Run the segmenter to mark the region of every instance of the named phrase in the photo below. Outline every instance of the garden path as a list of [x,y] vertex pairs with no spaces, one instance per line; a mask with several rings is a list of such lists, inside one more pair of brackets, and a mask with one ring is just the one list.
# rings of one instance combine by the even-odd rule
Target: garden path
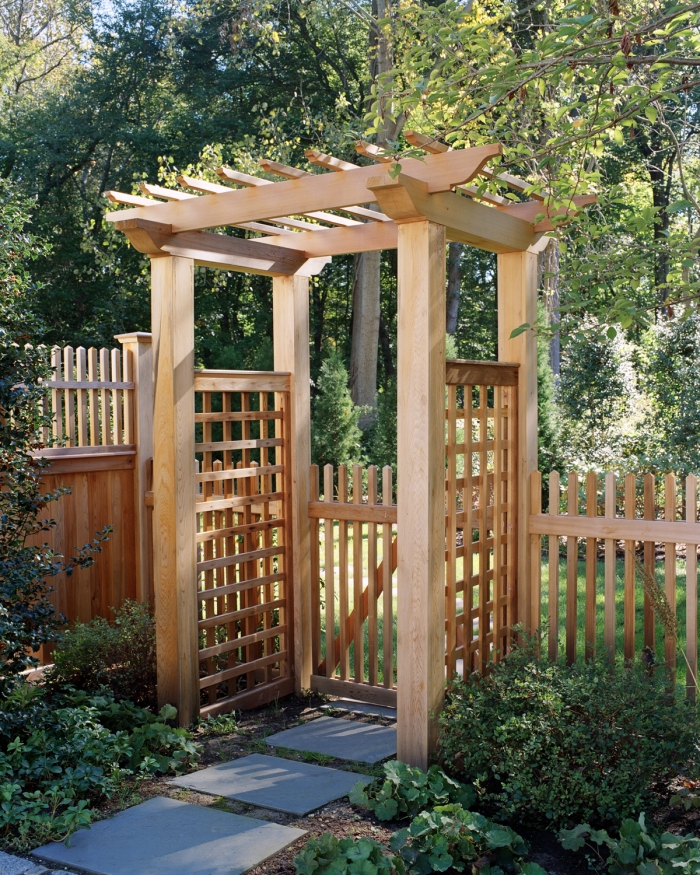
[[[101,875],[243,875],[305,835],[306,830],[158,795],[74,835],[69,846],[56,842],[39,848],[32,853],[39,861]],[[253,754],[209,767],[171,781],[171,785],[288,814],[305,815],[347,795],[357,780],[370,780],[368,775],[268,755]],[[266,738],[269,746],[301,751],[312,755],[372,763],[396,754],[396,728],[324,716]],[[47,875],[48,870],[39,871],[30,875]],[[6,875],[26,875],[20,870]]]

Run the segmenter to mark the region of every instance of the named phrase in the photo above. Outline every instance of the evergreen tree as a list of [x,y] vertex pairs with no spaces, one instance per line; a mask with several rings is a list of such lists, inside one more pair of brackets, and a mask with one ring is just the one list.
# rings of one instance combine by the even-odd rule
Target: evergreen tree
[[335,467],[341,464],[353,464],[359,462],[361,457],[361,431],[358,424],[363,409],[354,404],[348,386],[348,373],[340,354],[333,353],[322,365],[317,383],[318,392],[314,404],[312,418],[312,461],[322,467],[327,464],[331,464]]

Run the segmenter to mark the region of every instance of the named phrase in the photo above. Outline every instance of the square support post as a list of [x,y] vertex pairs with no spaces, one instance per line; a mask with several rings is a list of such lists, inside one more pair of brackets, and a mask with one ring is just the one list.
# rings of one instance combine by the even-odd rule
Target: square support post
[[[132,433],[128,438],[136,447],[134,478],[136,576],[137,600],[153,604],[152,513],[145,503],[150,477],[149,467],[153,457],[153,385],[152,334],[143,332],[115,335],[116,340],[122,345],[124,362],[124,378],[134,382]],[[126,362],[131,370],[127,376]]]
[[445,271],[446,234],[443,226],[424,220],[399,225],[398,234],[398,563],[398,685],[397,703],[399,760],[426,770],[437,739],[436,717],[443,706],[445,682]]
[[168,703],[177,706],[179,725],[189,725],[199,713],[198,648],[196,581],[195,519],[194,314],[194,261],[186,258],[167,256],[151,259],[154,405],[153,418],[153,480],[154,502],[153,525],[158,697],[160,705]]
[[291,460],[291,496],[289,514],[286,523],[286,549],[292,551],[287,566],[293,597],[292,604],[295,690],[309,689],[312,670],[311,631],[310,527],[308,513],[311,456],[310,401],[309,277],[293,276],[273,277],[273,326],[275,370],[291,372],[290,426]]
[[525,323],[533,324],[537,317],[537,254],[525,251],[498,255],[497,287],[498,291],[498,360],[519,363],[518,410],[517,509],[514,522],[517,534],[516,582],[518,622],[523,624],[527,633],[531,634],[540,626],[539,605],[534,603],[530,570],[531,552],[528,522],[531,504],[531,473],[538,468],[538,432],[537,339],[533,331],[526,331],[511,339],[512,331]]

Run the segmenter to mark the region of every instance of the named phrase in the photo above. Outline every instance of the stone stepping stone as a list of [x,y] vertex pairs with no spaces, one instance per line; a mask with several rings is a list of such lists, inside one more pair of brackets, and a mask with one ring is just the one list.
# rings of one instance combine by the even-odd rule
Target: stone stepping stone
[[268,737],[267,744],[273,747],[284,747],[295,750],[324,754],[336,758],[372,764],[396,755],[396,728],[380,726],[334,717],[321,717]]
[[271,756],[254,754],[229,762],[220,764],[174,779],[171,784],[295,815],[304,815],[348,794],[357,781],[370,782],[369,776]]
[[341,699],[322,706],[322,710],[342,711],[355,714],[364,714],[385,717],[389,719],[396,720],[396,708],[369,703],[356,701],[349,699]]
[[95,823],[89,830],[80,830],[71,837],[70,848],[63,843],[46,845],[34,851],[32,855],[55,864],[65,864],[95,875],[240,875],[263,862],[304,835],[305,831],[186,803],[165,797],[156,797],[117,814],[114,818]]

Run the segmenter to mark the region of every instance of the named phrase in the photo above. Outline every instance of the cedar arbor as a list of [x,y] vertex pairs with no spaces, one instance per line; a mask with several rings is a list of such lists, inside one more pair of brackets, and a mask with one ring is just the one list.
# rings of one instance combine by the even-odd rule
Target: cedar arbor
[[[503,151],[499,144],[454,151],[427,137],[409,133],[408,140],[426,154],[401,160],[398,176],[391,173],[393,159],[365,142],[356,149],[376,163],[363,167],[310,149],[305,155],[322,172],[314,173],[264,160],[263,170],[284,180],[275,182],[222,167],[217,173],[238,188],[180,176],[178,190],[142,183],[141,189],[149,198],[108,191],[109,199],[128,208],[107,216],[151,262],[154,389],[154,574],[160,699],[177,704],[184,724],[197,716],[199,706],[196,591],[194,455],[194,265],[268,275],[273,278],[274,366],[291,374],[291,433],[288,525],[293,601],[293,672],[297,690],[311,686],[311,601],[309,520],[308,516],[310,451],[309,282],[334,255],[398,248],[398,757],[406,763],[426,767],[435,739],[434,714],[440,710],[445,683],[445,242],[456,241],[498,254],[498,359],[519,364],[516,478],[518,507],[513,515],[521,605],[528,605],[529,538],[524,524],[530,510],[529,474],[537,468],[537,355],[535,335],[527,330],[512,338],[513,329],[536,320],[538,252],[547,244],[543,234],[552,229],[546,201],[538,194],[518,204],[490,192],[480,193],[474,181],[484,176],[522,193],[531,187],[508,174],[496,175],[486,166]],[[230,225],[261,235],[244,239],[206,230]],[[572,215],[596,197],[582,194],[557,213]],[[520,619],[527,624],[527,613],[521,606]]]

